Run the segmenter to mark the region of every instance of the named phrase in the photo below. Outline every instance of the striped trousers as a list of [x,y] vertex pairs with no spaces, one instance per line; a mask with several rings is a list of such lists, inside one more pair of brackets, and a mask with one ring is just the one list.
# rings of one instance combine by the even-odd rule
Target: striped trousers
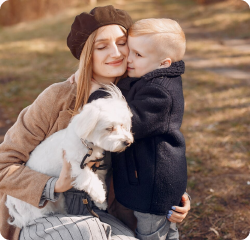
[[28,227],[23,228],[18,239],[23,240],[86,240],[136,240],[132,231],[128,229],[125,225],[108,213],[96,211],[100,218],[100,220],[91,216],[86,216],[78,215],[80,216],[66,215],[58,214],[44,218],[37,219],[31,223]]
[[100,219],[93,217],[82,203],[82,199],[87,197],[91,204],[91,199],[84,192],[80,192],[76,190],[72,190],[65,193],[65,198],[68,209],[68,214],[55,214],[50,216],[36,219],[28,224],[30,225],[25,227],[20,231],[19,240],[92,240],[136,240],[132,231],[116,218],[109,214],[93,206],[94,211],[98,214]]

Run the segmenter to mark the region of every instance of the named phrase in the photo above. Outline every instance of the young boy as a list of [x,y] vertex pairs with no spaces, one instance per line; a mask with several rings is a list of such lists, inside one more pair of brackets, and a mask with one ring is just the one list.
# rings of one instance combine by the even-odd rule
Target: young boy
[[185,52],[186,42],[184,33],[177,22],[169,19],[144,19],[135,23],[129,30],[128,44],[130,51],[128,59],[128,78],[122,79],[118,84],[133,113],[132,126],[135,141],[126,151],[112,156],[115,195],[117,200],[126,207],[133,210],[137,220],[137,237],[144,240],[171,239],[179,239],[178,230],[167,219],[168,210],[175,205],[179,205],[187,183],[187,170],[185,154],[185,140],[180,130],[184,109],[184,102],[181,76],[184,72],[185,66],[182,60]]

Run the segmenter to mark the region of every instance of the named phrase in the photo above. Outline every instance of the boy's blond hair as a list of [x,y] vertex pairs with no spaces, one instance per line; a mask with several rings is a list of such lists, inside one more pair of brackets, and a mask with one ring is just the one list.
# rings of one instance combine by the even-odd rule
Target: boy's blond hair
[[133,37],[145,35],[150,35],[156,43],[157,48],[160,52],[164,54],[165,58],[167,57],[171,58],[172,62],[180,61],[183,57],[185,53],[186,46],[186,42],[185,35],[182,29],[179,24],[175,21],[170,19],[159,19],[151,18],[149,19],[143,19],[136,22],[129,28],[129,35]]

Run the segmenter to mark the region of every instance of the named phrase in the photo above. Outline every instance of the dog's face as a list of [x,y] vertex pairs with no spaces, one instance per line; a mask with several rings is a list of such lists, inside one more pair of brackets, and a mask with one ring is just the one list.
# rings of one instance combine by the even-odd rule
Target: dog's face
[[122,100],[104,99],[100,99],[95,102],[99,105],[100,110],[97,123],[94,129],[89,137],[91,137],[93,142],[98,146],[108,151],[115,152],[119,152],[124,151],[126,147],[130,145],[133,141],[133,137],[131,131],[131,120],[132,114],[129,109],[126,102]]
[[110,98],[103,98],[94,101],[89,104],[86,104],[80,114],[76,116],[78,119],[74,124],[75,130],[79,137],[87,140],[94,143],[94,145],[104,149],[104,150],[114,152],[121,152],[133,142],[133,137],[131,131],[131,120],[132,114],[126,102],[123,98],[116,99]]

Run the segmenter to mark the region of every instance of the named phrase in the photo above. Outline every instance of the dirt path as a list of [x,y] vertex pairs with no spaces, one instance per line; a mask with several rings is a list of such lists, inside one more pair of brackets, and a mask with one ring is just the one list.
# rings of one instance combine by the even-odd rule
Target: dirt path
[[[185,60],[187,67],[191,67],[195,69],[202,69],[230,78],[242,80],[249,80],[250,84],[250,69],[246,70],[242,70],[236,67],[238,66],[232,67],[232,63],[237,62],[239,65],[239,60],[243,63],[247,61],[242,58],[246,55],[250,53],[250,39],[229,39],[231,40],[216,41],[210,42],[212,50],[225,51],[233,51],[239,54],[235,60],[233,58],[233,55],[231,61],[228,57],[220,57],[216,55],[210,58],[205,58],[206,55],[202,56],[198,53],[193,55],[188,53],[185,57]],[[192,27],[188,30],[192,32]],[[242,54],[242,57],[239,55]],[[246,60],[249,61],[249,59]]]

